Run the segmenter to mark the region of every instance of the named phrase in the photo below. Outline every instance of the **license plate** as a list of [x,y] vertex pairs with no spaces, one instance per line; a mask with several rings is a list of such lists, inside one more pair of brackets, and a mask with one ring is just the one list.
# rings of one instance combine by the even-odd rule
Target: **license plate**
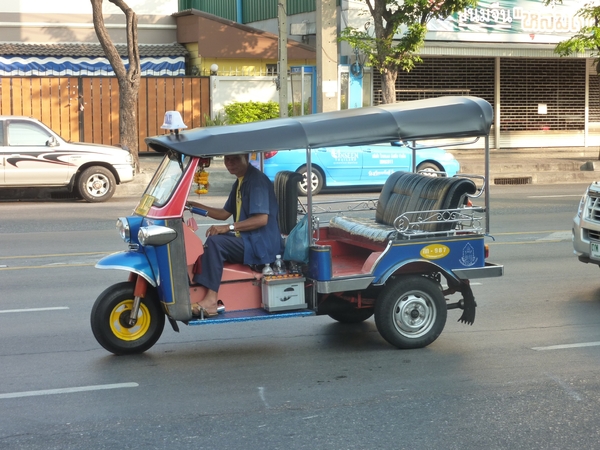
[[600,260],[600,242],[591,242],[590,245],[591,248],[590,255],[592,259]]

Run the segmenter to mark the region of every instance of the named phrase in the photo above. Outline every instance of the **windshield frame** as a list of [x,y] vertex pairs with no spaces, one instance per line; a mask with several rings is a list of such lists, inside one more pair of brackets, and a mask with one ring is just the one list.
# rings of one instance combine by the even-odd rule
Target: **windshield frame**
[[168,204],[177,188],[179,186],[184,175],[187,171],[194,158],[189,156],[184,155],[171,151],[166,154],[145,190],[139,203],[135,209],[136,214],[146,216],[151,207],[161,208]]

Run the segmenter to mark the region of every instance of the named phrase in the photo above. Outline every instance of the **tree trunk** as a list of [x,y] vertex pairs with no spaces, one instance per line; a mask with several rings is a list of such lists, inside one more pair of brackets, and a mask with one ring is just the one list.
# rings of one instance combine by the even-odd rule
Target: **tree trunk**
[[119,122],[120,142],[122,147],[131,153],[136,167],[136,172],[140,172],[139,159],[137,112],[136,110],[139,91],[141,73],[137,29],[137,17],[134,11],[122,0],[107,0],[121,9],[125,15],[126,21],[127,49],[129,66],[127,69],[109,35],[105,25],[102,10],[103,0],[90,0],[92,5],[93,23],[96,34],[105,54],[113,69],[118,80],[119,88]]
[[396,103],[396,88],[395,84],[397,79],[398,69],[389,69],[389,68],[381,73],[382,89],[382,103],[385,104]]
[[120,143],[122,147],[130,152],[133,158],[137,172],[139,173],[138,125],[137,114],[137,108],[139,92],[139,77],[137,80],[130,83],[126,82],[120,83],[119,96],[119,121]]

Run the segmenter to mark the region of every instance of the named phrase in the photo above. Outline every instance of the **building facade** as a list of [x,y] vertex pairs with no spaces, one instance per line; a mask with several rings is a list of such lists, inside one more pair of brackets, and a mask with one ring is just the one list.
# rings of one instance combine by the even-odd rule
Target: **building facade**
[[[29,0],[25,2],[0,2],[0,76],[110,76],[114,74],[97,39],[92,20],[92,7],[89,1],[70,0],[58,2],[50,2],[39,0]],[[135,11],[138,18],[138,35],[143,76],[175,76],[185,74],[187,50],[176,41],[176,24],[172,14],[177,8],[177,0],[164,0],[150,4],[140,0],[128,0],[128,4]],[[126,29],[124,13],[110,2],[104,0],[103,7],[105,25],[112,40],[122,57],[126,59]]]
[[[600,144],[597,131],[600,126],[600,85],[594,61],[590,53],[561,58],[554,51],[556,44],[574,35],[585,23],[576,13],[583,3],[576,0],[564,0],[562,5],[551,7],[545,6],[543,0],[480,0],[477,8],[469,9],[444,20],[430,22],[425,45],[421,52],[424,64],[418,64],[410,73],[400,72],[396,83],[397,101],[452,94],[481,96],[494,106],[496,117],[492,142],[495,147],[586,146]],[[180,7],[201,9],[273,33],[278,33],[276,1],[224,0],[216,3],[206,0],[180,0]],[[358,103],[351,100],[351,87],[356,81],[351,69],[357,57],[347,44],[339,43],[338,50],[340,95],[342,107],[379,103],[381,99],[381,80],[378,73],[365,70],[360,76],[362,98]],[[286,0],[290,38],[314,46],[316,33],[315,0]],[[338,30],[350,26],[369,30],[369,14],[364,0],[330,0],[338,5]]]

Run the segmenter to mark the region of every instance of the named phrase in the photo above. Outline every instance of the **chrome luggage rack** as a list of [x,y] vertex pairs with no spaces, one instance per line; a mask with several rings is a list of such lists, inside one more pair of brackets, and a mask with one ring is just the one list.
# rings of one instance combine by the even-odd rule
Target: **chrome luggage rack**
[[[313,210],[312,211],[314,215],[330,213],[336,214],[350,212],[376,210],[378,201],[378,198],[364,198],[366,199],[343,200],[336,200],[316,202],[312,203]],[[306,206],[299,199],[298,204],[298,214],[306,214]]]
[[[442,235],[446,236],[450,235],[470,233],[483,234],[485,217],[483,214],[486,208],[475,206],[477,207],[467,207],[455,209],[416,211],[407,212],[397,217],[393,223],[394,227],[398,233],[398,238],[410,239],[423,237],[424,234],[429,235]],[[442,231],[430,231],[425,228],[430,227],[436,224],[451,224],[451,229]]]

